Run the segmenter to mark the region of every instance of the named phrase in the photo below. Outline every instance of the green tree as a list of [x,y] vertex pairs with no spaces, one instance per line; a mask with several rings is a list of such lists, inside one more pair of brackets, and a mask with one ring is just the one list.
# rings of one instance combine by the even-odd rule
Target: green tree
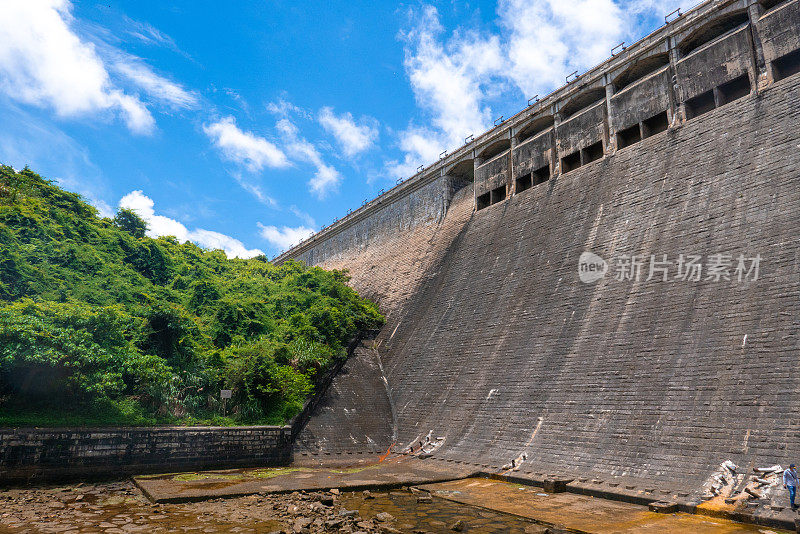
[[[275,267],[262,256],[248,260],[228,259],[221,250],[205,250],[190,242],[180,243],[174,238],[148,239],[146,223],[131,210],[120,210],[114,220],[104,219],[78,195],[65,191],[30,170],[16,171],[0,164],[0,424],[41,424],[41,414],[47,414],[47,425],[54,421],[74,424],[233,423],[283,423],[301,409],[321,373],[346,353],[344,348],[359,331],[378,326],[384,321],[374,304],[360,298],[348,285],[346,272],[328,271],[291,261]],[[234,389],[226,420],[219,420],[219,389]],[[41,408],[39,412],[25,411],[33,404]]]
[[136,238],[144,238],[148,228],[147,223],[133,210],[125,208],[120,208],[117,213],[112,222],[118,227],[124,230]]

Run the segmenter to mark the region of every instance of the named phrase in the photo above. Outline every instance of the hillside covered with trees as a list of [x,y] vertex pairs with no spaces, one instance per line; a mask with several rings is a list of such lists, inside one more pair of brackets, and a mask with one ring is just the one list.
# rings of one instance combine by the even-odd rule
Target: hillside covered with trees
[[[92,206],[27,169],[18,172],[8,166],[0,166],[0,425],[143,424],[281,424],[298,412],[314,387],[315,378],[345,354],[347,342],[360,331],[379,326],[383,320],[374,304],[362,299],[346,284],[346,273],[310,268],[293,261],[276,267],[263,256],[248,260],[228,259],[222,251],[210,251],[166,237],[154,239],[145,236],[146,224],[133,212],[121,209],[114,219],[100,218]],[[224,419],[220,414],[220,389],[234,390]]]

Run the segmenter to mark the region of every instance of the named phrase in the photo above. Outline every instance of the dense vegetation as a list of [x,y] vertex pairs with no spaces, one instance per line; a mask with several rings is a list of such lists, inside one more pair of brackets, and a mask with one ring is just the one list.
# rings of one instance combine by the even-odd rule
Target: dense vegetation
[[[114,219],[100,218],[95,209],[75,194],[61,189],[27,169],[19,171],[0,165],[0,425],[29,424],[282,423],[298,412],[320,373],[346,354],[345,345],[358,331],[380,325],[382,318],[373,304],[361,299],[346,284],[346,273],[307,267],[294,261],[275,267],[264,256],[248,260],[228,259],[222,251],[210,251],[170,238],[146,238],[146,224],[133,211],[121,210]],[[227,401],[227,418],[221,418],[220,389],[233,389],[233,398]]]

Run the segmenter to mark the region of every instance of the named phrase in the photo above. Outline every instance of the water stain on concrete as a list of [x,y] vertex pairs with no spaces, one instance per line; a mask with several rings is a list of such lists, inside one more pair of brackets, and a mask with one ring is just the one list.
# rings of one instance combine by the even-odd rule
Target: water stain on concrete
[[667,532],[673,534],[759,534],[785,532],[773,528],[737,523],[729,520],[682,513],[664,514],[651,512],[644,506],[596,498],[570,493],[547,494],[539,488],[494,480],[465,479],[456,481],[425,485],[419,487],[437,497],[465,505],[481,507],[529,519],[548,525],[563,525],[573,531],[597,534]]

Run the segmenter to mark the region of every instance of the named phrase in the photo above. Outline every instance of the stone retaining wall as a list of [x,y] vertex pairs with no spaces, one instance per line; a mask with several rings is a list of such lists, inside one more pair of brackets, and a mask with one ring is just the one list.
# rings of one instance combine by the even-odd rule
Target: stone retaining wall
[[251,427],[175,427],[137,428],[129,427],[96,429],[74,428],[49,429],[27,428],[0,428],[0,483],[25,482],[73,477],[97,477],[207,469],[287,464],[291,459],[291,427],[269,426]]

